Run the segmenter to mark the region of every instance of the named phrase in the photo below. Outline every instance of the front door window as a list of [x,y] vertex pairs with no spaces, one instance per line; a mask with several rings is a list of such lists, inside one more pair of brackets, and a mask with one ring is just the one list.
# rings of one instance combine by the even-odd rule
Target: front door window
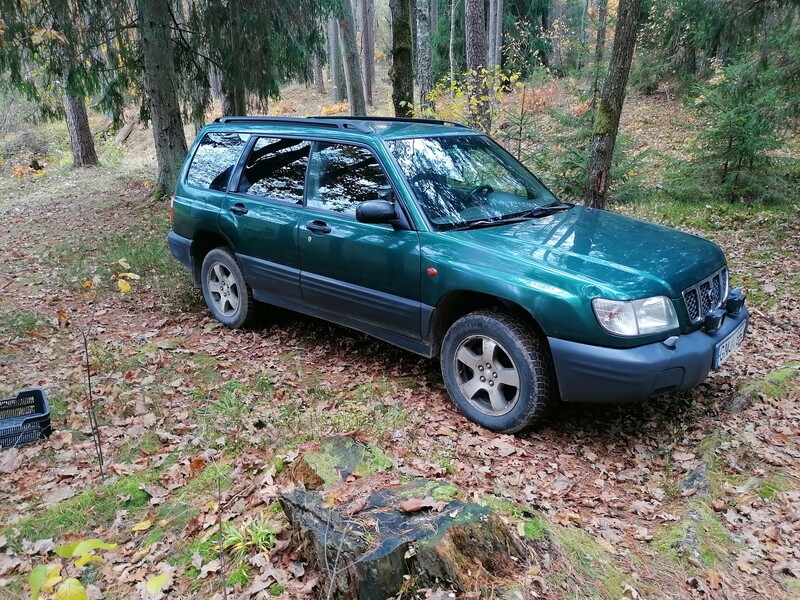
[[307,207],[327,210],[344,215],[355,216],[357,205],[363,201],[386,198],[391,188],[384,172],[371,152],[367,149],[359,146],[330,143],[317,143],[311,161],[309,191]]

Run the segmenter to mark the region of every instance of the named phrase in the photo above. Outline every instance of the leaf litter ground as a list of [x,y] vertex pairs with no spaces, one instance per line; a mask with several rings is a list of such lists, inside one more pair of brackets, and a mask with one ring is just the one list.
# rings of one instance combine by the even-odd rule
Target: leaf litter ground
[[[560,406],[544,425],[518,436],[494,435],[466,421],[455,411],[441,383],[438,365],[357,333],[283,311],[266,309],[257,328],[230,332],[210,319],[184,273],[163,249],[168,207],[151,199],[145,170],[102,167],[81,172],[58,172],[5,185],[8,195],[0,204],[0,396],[7,397],[23,387],[44,386],[53,404],[54,435],[46,442],[0,452],[0,596],[26,598],[26,578],[33,566],[50,561],[54,545],[96,537],[119,545],[82,574],[94,598],[150,597],[145,583],[165,574],[167,597],[220,597],[224,580],[235,597],[325,597],[318,575],[300,561],[275,504],[282,466],[326,435],[350,433],[385,450],[400,473],[446,481],[466,500],[492,503],[529,536],[548,540],[539,555],[530,557],[522,598],[788,598],[800,596],[800,384],[799,225],[784,211],[718,206],[673,207],[655,202],[623,210],[710,236],[726,249],[735,283],[748,287],[753,315],[746,345],[696,390],[636,406]],[[89,338],[93,393],[99,419],[107,476],[101,482],[89,427],[82,330]],[[672,139],[644,118],[631,134],[647,139]],[[242,553],[218,553],[221,526],[223,539],[236,539]],[[650,99],[634,99],[631,115],[647,114]],[[275,534],[269,550],[254,542],[265,529]],[[120,279],[132,285],[130,293],[121,293]],[[417,595],[435,597],[431,589]]]

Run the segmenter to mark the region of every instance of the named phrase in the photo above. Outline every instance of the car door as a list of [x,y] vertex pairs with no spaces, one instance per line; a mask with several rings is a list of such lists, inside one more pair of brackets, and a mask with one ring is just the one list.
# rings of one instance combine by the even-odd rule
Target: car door
[[395,198],[394,191],[380,163],[370,149],[360,145],[323,142],[315,142],[311,154],[306,193],[306,209],[299,225],[299,242],[302,296],[305,303],[316,309],[415,339],[420,339],[420,250],[418,233],[408,228],[382,224],[369,224],[356,221],[356,208],[362,201]]
[[245,159],[227,197],[225,208],[220,215],[220,228],[233,243],[245,278],[256,293],[257,298],[276,301],[280,298],[300,302],[300,265],[297,247],[298,220],[302,210],[305,176],[311,144],[304,140],[263,136],[257,136],[249,145]]

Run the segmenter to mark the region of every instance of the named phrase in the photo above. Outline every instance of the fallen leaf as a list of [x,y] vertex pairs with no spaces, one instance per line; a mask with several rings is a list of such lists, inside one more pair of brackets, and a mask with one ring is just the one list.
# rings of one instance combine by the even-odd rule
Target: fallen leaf
[[718,571],[710,569],[705,572],[706,577],[706,581],[711,589],[721,589],[722,581],[722,574]]
[[49,506],[70,498],[76,495],[77,491],[75,489],[65,486],[60,486],[42,496],[42,502],[44,506]]
[[22,459],[19,454],[19,450],[15,447],[13,447],[3,451],[0,455],[0,473],[4,473],[9,474],[15,471],[19,467],[22,462]]
[[219,559],[214,559],[205,565],[201,567],[200,572],[199,578],[201,579],[205,578],[210,574],[220,572],[221,564]]
[[800,561],[796,560],[786,561],[775,564],[771,569],[773,573],[778,574],[782,573],[789,574],[796,578],[800,579]]
[[12,555],[4,554],[0,556],[0,576],[4,576],[12,573],[20,566],[22,561],[17,557]]
[[141,560],[150,553],[151,545],[148,545],[143,548],[135,552],[131,557],[130,562],[134,564]]
[[149,519],[140,522],[136,524],[131,527],[131,531],[136,532],[146,531],[153,525],[153,521]]
[[399,506],[400,510],[404,512],[417,512],[424,509],[431,509],[440,512],[447,506],[447,502],[434,500],[432,496],[427,496],[423,498],[410,498],[400,501]]
[[169,579],[169,575],[162,573],[147,580],[145,587],[148,594],[152,597],[160,595]]
[[695,459],[697,455],[693,453],[681,452],[677,452],[672,455],[673,459],[682,462]]
[[566,477],[563,474],[559,474],[555,480],[552,485],[553,490],[557,493],[561,494],[566,492],[570,490],[575,484],[573,480]]
[[189,464],[190,468],[190,472],[192,476],[196,476],[198,474],[204,469],[208,462],[208,460],[201,456],[196,456],[191,458]]
[[64,545],[58,546],[54,549],[57,555],[63,558],[81,557],[95,550],[113,550],[117,548],[117,544],[111,543],[107,543],[99,539],[95,539],[83,540]]

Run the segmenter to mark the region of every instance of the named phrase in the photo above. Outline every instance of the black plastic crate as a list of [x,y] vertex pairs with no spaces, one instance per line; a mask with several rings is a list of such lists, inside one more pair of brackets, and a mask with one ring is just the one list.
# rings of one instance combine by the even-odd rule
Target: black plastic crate
[[0,399],[0,447],[5,448],[28,444],[50,436],[51,431],[50,416],[50,407],[44,390],[37,388],[20,391],[15,398]]

